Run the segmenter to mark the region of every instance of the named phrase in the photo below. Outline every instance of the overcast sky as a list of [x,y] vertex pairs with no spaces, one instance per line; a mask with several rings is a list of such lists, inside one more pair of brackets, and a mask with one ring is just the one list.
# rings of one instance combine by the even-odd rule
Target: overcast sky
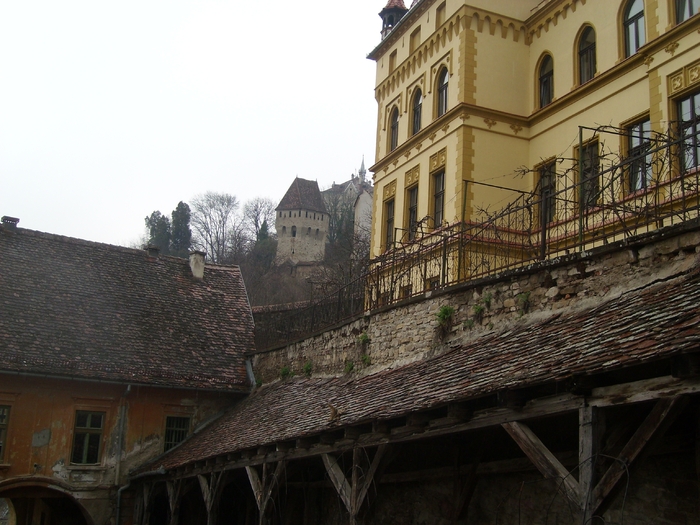
[[0,11],[0,214],[19,217],[21,227],[114,244],[134,244],[144,232],[144,217],[157,209],[169,215],[179,201],[210,190],[235,194],[241,203],[258,196],[279,201],[295,176],[317,180],[322,188],[346,179],[358,169],[364,154],[367,168],[374,162],[376,107],[373,94],[375,63],[365,58],[380,40],[382,0],[272,0],[247,2],[227,0],[1,0]]

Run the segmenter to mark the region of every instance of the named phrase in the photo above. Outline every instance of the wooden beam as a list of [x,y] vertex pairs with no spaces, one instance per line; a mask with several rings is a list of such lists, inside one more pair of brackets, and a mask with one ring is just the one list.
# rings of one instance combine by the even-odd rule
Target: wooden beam
[[657,402],[647,417],[621,451],[617,461],[610,466],[595,487],[591,496],[591,502],[589,516],[593,515],[601,506],[622,477],[628,470],[630,466],[641,453],[646,445],[657,434],[662,435],[685,405],[688,399],[679,397],[668,399],[662,399]]
[[581,502],[579,484],[568,471],[531,430],[525,424],[517,422],[509,422],[502,425],[518,445],[525,454],[545,477],[549,479],[557,479],[561,481],[566,493],[567,497],[579,507]]
[[341,499],[346,507],[347,511],[352,515],[353,506],[351,499],[351,488],[342,470],[334,457],[327,454],[322,454],[322,459],[328,475]]
[[166,482],[166,486],[170,511],[170,518],[169,525],[178,525],[179,521],[179,516],[180,496],[183,480],[178,479]]
[[579,409],[579,466],[580,506],[584,514],[584,518],[591,515],[591,506],[592,502],[590,496],[591,488],[595,486],[595,467],[600,444],[600,435],[598,427],[598,408],[587,406]]
[[249,466],[245,467],[251,487],[253,491],[254,495],[259,511],[262,510],[263,496],[263,489],[261,481],[257,471],[255,468]]
[[363,504],[367,495],[369,489],[374,480],[381,462],[384,457],[388,447],[387,445],[380,445],[378,448],[372,461],[368,472],[364,479],[357,498],[356,508],[359,511]]

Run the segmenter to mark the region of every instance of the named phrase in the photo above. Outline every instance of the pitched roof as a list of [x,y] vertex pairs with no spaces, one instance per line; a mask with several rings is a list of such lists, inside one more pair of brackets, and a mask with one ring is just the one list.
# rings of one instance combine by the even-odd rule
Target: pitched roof
[[404,0],[388,0],[388,2],[384,8],[384,10],[393,8],[397,8],[405,10],[407,10],[403,1]]
[[297,177],[293,182],[276,209],[276,211],[295,210],[308,210],[323,213],[327,213],[317,182],[303,179]]
[[[249,448],[321,433],[341,426],[395,418],[417,411],[443,406],[451,402],[472,399],[504,390],[528,387],[567,379],[575,375],[598,374],[697,350],[700,344],[700,275],[697,271],[692,275],[627,293],[591,309],[564,314],[554,314],[545,320],[515,327],[499,333],[489,332],[440,356],[358,378],[299,378],[276,383],[262,388],[230,410],[213,424],[149,467],[175,468],[188,463]],[[329,402],[337,409],[340,419],[333,423],[329,418]]]
[[239,268],[206,265],[204,279],[198,280],[192,276],[188,260],[171,257],[149,257],[147,252],[22,229],[12,232],[0,229],[0,372],[43,374],[54,376],[166,386],[235,391],[248,391],[244,353],[254,348],[252,315]]

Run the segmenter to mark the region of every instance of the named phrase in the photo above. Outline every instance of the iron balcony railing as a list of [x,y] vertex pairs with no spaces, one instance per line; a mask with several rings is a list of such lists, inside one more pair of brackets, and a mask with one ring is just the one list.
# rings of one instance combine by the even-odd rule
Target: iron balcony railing
[[[397,241],[382,255],[372,260],[366,273],[302,309],[288,312],[265,324],[265,333],[257,335],[258,349],[276,347],[304,337],[357,316],[425,293],[549,259],[623,240],[667,226],[698,218],[700,206],[700,143],[696,125],[694,135],[663,134],[644,132],[637,137],[624,130],[608,128],[580,128],[576,159],[557,157],[554,171],[519,174],[538,179],[531,193],[520,192],[509,204],[494,213],[482,209],[473,220],[462,220],[428,232],[414,231],[411,235],[397,228],[394,237]],[[464,195],[469,187],[477,203],[480,189],[490,185],[465,181]],[[543,179],[553,173],[557,183],[544,186]],[[614,147],[610,149],[605,142],[612,140]]]

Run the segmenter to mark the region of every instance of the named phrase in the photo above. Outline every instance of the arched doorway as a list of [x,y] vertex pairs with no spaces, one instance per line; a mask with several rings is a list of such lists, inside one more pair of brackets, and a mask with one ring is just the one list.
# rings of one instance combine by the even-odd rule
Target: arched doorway
[[15,486],[0,487],[0,498],[7,502],[7,525],[93,525],[92,521],[85,510],[68,492],[56,487],[26,483],[22,483]]

